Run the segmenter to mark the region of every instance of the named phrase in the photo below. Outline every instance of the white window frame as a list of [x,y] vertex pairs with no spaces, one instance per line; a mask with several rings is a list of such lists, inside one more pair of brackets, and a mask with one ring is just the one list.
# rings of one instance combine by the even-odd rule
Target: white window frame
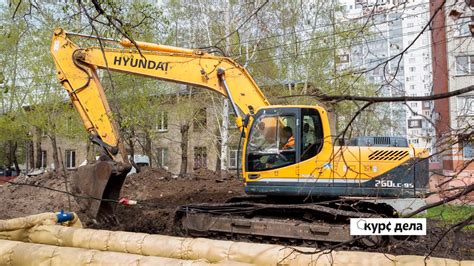
[[41,150],[41,162],[40,166],[42,170],[43,169],[47,168],[47,151],[45,150]]
[[71,149],[67,149],[69,150],[65,150],[65,154],[66,158],[65,157],[66,163],[66,168],[69,169],[75,169],[76,167],[76,151]]
[[239,150],[235,148],[231,148],[232,149],[229,149],[228,157],[229,155],[228,162],[228,168],[231,169],[236,169],[239,165],[240,167],[240,163],[238,162],[239,156],[238,157]]
[[157,114],[157,120],[156,127],[155,127],[157,132],[167,132],[168,130],[168,112],[164,111],[158,111]]
[[[455,72],[457,76],[463,76],[470,75],[474,75],[474,55],[457,55],[459,56],[455,56]],[[465,72],[467,73],[460,73],[458,67],[458,59],[462,57],[466,57],[467,59],[467,69],[465,69]]]
[[474,95],[472,96],[462,96],[458,97],[458,116],[474,116]]
[[158,166],[159,166],[166,169],[168,166],[168,159],[169,149],[166,147],[158,147],[157,150],[157,160]]

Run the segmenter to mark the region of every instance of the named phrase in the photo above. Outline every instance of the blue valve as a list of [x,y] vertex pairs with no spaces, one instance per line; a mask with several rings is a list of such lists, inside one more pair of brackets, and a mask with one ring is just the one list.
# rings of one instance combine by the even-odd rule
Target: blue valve
[[66,214],[62,208],[61,210],[58,214],[57,212],[57,222],[60,223],[66,222],[68,221],[72,221],[74,218],[74,214],[69,212],[66,212]]

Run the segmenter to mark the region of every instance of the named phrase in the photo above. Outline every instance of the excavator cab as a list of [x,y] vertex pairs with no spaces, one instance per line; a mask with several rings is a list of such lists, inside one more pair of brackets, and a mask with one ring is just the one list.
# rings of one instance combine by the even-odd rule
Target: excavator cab
[[265,108],[261,110],[255,115],[253,124],[249,134],[246,150],[246,160],[245,164],[247,172],[255,172],[266,171],[290,166],[302,160],[305,160],[314,156],[321,150],[323,142],[323,129],[321,119],[318,110],[310,107],[305,108],[297,107],[280,107],[276,108]]

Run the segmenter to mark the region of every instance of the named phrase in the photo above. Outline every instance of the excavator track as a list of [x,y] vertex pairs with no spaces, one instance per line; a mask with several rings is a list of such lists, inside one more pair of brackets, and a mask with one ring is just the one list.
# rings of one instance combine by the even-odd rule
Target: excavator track
[[[234,199],[227,203],[219,204],[193,204],[180,206],[175,217],[175,223],[185,235],[200,237],[210,237],[222,239],[243,240],[306,246],[325,245],[345,242],[350,243],[355,237],[350,235],[349,226],[350,218],[361,218],[394,217],[395,213],[390,205],[351,200],[340,200],[316,203],[308,203],[280,204],[278,199],[273,201],[276,203],[268,203],[273,200],[266,198],[259,198],[245,197],[238,199]],[[353,242],[368,247],[376,247],[386,244],[386,239],[381,237],[376,237]]]

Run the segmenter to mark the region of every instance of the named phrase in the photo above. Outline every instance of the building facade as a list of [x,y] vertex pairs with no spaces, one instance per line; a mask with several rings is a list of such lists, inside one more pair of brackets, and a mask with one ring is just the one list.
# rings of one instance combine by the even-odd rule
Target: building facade
[[[432,88],[431,43],[430,33],[428,29],[423,30],[428,23],[430,17],[429,0],[414,0],[406,1],[392,0],[388,1],[384,0],[373,1],[369,0],[344,0],[340,2],[346,9],[346,19],[355,21],[360,25],[366,25],[365,28],[369,31],[367,39],[357,44],[350,50],[351,66],[357,66],[356,72],[361,71],[368,82],[377,86],[377,95],[386,97],[407,96],[427,96],[431,94]],[[385,134],[390,135],[406,136],[409,142],[416,147],[424,147],[431,151],[433,144],[434,126],[429,122],[432,118],[432,104],[428,102],[409,102],[405,104],[389,103],[380,105],[377,113],[382,119],[391,121],[391,125]]]
[[[219,128],[222,117],[222,99],[216,96],[213,102],[207,93],[196,93],[191,96],[195,99],[192,106],[193,110],[186,115],[178,115],[177,113],[190,106],[181,106],[174,100],[169,101],[168,97],[155,112],[155,116],[151,124],[151,129],[147,134],[138,131],[133,138],[134,155],[149,155],[152,167],[161,167],[174,174],[180,174],[182,159],[183,137],[187,138],[187,173],[202,168],[214,170],[219,166],[220,157]],[[92,145],[88,145],[88,141],[84,139],[74,139],[57,136],[57,143],[59,162],[66,170],[74,170],[86,161],[91,152],[96,155],[100,155],[99,148],[90,151]],[[229,133],[227,166],[229,170],[235,169],[241,164],[237,162],[238,140],[239,134],[232,115],[229,118]],[[54,169],[53,148],[50,138],[45,135],[40,134],[33,139],[36,143],[40,138],[41,148],[41,165],[43,169]],[[182,133],[182,128],[187,128],[187,137]],[[128,152],[131,153],[130,144],[127,143]],[[149,140],[149,151],[145,148]],[[37,150],[33,153],[36,159]]]
[[[433,62],[435,75],[433,77],[435,94],[451,93],[474,84],[474,44],[472,43],[474,22],[474,14],[469,2],[451,0],[446,3],[433,23],[435,30],[433,30]],[[472,162],[474,158],[474,92],[467,93],[435,101],[434,108],[436,119],[436,137],[439,144],[437,148],[438,160],[432,164],[432,168],[443,170],[445,174],[457,174],[461,171],[460,175],[470,177],[471,183],[474,175],[474,166]],[[435,13],[443,3],[443,1],[431,1],[431,14]]]

